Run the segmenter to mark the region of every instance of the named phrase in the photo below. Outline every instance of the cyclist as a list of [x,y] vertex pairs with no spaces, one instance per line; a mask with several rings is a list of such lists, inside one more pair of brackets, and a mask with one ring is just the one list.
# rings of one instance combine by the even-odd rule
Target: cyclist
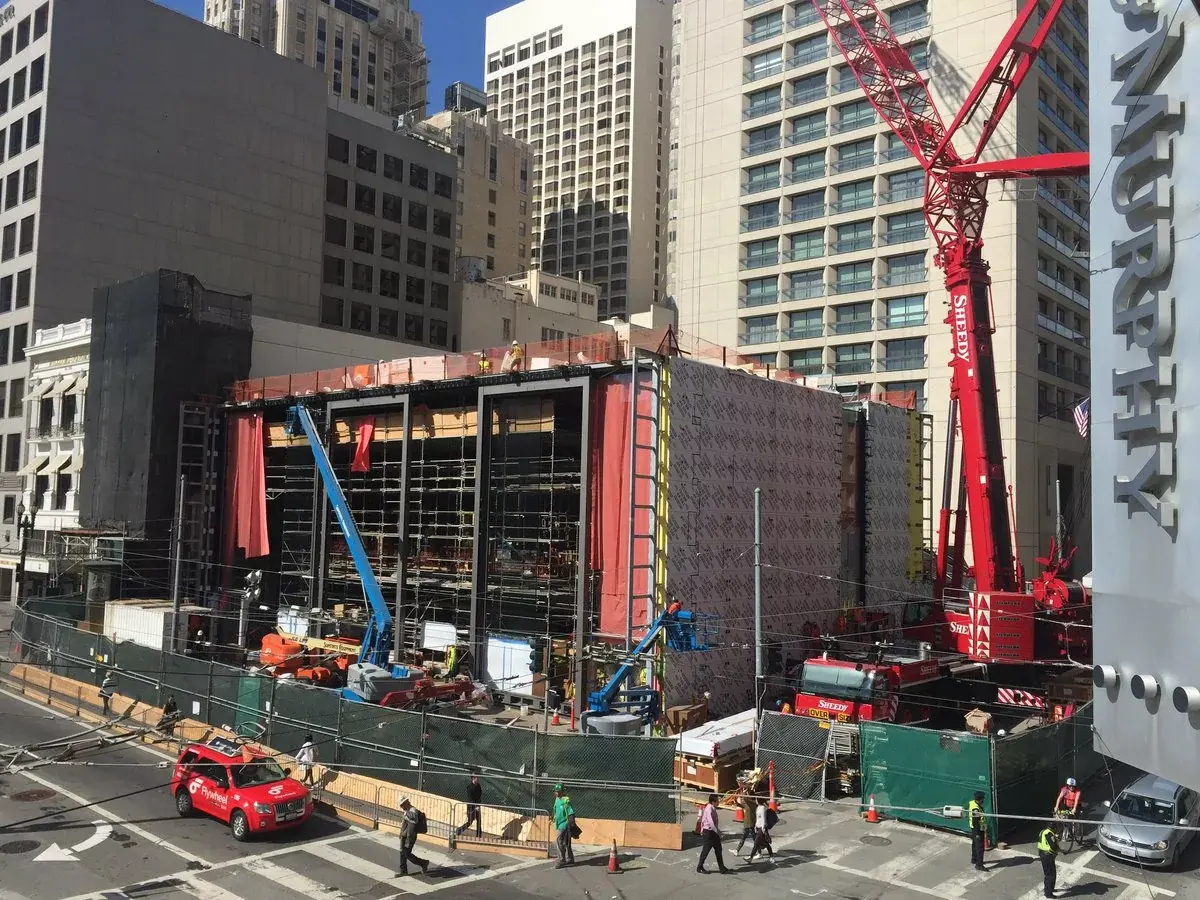
[[[1060,790],[1056,799],[1053,812],[1054,817],[1074,820],[1080,810],[1082,797],[1081,791],[1077,785],[1076,779],[1072,777],[1067,779],[1065,784]],[[1073,822],[1070,826],[1063,826],[1072,828],[1072,834],[1078,842],[1078,832],[1074,830],[1075,826]]]

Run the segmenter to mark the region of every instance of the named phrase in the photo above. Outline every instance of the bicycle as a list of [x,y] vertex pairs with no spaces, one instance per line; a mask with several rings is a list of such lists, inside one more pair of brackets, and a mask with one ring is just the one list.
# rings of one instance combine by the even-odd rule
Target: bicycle
[[1060,852],[1067,855],[1076,844],[1082,846],[1083,842],[1079,829],[1079,824],[1071,810],[1067,809],[1058,809],[1054,815],[1058,822],[1056,829],[1058,838]]

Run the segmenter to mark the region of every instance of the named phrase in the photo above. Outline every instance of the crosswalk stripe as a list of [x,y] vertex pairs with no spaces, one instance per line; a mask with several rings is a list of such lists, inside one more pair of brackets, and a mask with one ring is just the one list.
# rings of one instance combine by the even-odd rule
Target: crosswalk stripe
[[379,882],[390,883],[394,878],[395,870],[374,863],[334,846],[326,845],[313,845],[303,848],[304,852]]
[[199,900],[243,900],[238,895],[234,894],[215,884],[196,878],[181,879],[179,887]]
[[351,900],[350,896],[332,887],[323,884],[266,859],[247,860],[243,867],[282,886],[314,900]]
[[887,861],[866,872],[868,878],[887,883],[901,880],[934,857],[950,851],[957,845],[940,838],[930,838],[919,843],[916,847],[904,854]]

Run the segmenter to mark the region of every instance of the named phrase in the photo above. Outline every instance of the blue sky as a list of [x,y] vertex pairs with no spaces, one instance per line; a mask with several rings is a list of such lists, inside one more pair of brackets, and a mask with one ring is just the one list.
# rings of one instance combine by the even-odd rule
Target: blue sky
[[[517,0],[413,0],[412,7],[422,15],[427,54],[430,59],[429,112],[442,109],[444,88],[455,80],[464,80],[482,88],[484,29],[486,16],[513,4]],[[196,18],[202,18],[203,0],[158,0],[164,5]]]

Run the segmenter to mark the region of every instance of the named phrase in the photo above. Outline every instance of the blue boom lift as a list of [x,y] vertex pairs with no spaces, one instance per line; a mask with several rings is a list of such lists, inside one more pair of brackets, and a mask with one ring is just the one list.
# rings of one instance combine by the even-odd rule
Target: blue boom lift
[[678,602],[674,602],[656,618],[643,638],[615,672],[603,689],[588,694],[588,709],[581,718],[581,732],[587,733],[587,720],[596,718],[621,714],[637,717],[643,726],[651,726],[661,715],[661,693],[653,689],[639,687],[624,689],[625,682],[643,662],[642,658],[653,646],[660,634],[665,633],[667,648],[677,652],[705,651],[709,649],[708,633],[698,634],[697,624],[700,618],[691,611],[682,609]]
[[354,701],[377,702],[390,692],[409,689],[415,679],[425,676],[422,670],[390,664],[394,619],[386,602],[326,450],[310,413],[302,404],[289,407],[285,428],[289,436],[303,432],[309,442],[319,474],[358,573],[369,608],[369,617],[358,660],[349,667],[343,697]]

